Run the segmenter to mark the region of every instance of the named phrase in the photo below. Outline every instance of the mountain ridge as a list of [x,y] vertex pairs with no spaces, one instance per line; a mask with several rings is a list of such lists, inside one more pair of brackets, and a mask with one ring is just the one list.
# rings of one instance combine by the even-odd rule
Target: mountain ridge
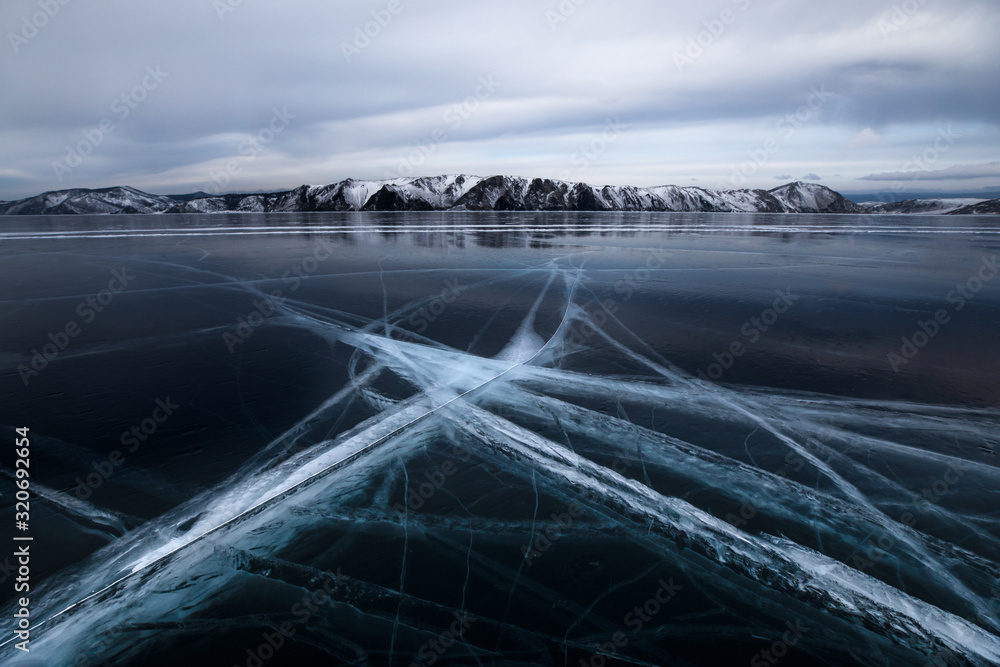
[[[830,188],[815,183],[793,182],[770,190],[756,189],[718,190],[670,185],[645,188],[634,186],[595,186],[588,183],[497,175],[484,177],[457,174],[440,176],[368,180],[349,179],[326,185],[305,185],[289,190],[264,193],[210,195],[200,192],[187,195],[153,195],[128,186],[54,191],[12,202],[0,202],[0,215],[141,214],[346,211],[585,211],[819,213],[860,214],[879,211],[878,207],[855,204]],[[949,214],[991,212],[997,207],[987,203],[954,209]]]

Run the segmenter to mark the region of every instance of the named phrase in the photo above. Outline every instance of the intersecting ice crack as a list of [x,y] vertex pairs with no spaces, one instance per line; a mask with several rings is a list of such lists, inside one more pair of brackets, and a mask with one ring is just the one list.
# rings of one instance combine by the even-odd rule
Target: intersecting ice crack
[[[962,434],[992,442],[996,412],[937,408],[902,402],[870,402],[712,385],[689,376],[652,350],[613,313],[606,315],[640,352],[597,325],[575,300],[586,272],[556,264],[526,268],[518,277],[547,270],[545,283],[505,349],[491,360],[420,337],[400,341],[385,334],[427,300],[411,303],[372,321],[291,299],[281,304],[273,323],[303,329],[352,348],[369,363],[351,381],[244,464],[232,477],[186,504],[113,542],[66,582],[56,581],[48,588],[35,651],[61,656],[85,636],[116,627],[144,594],[170,577],[182,577],[210,536],[215,544],[244,538],[266,518],[284,517],[266,539],[274,550],[296,535],[282,509],[346,483],[350,476],[371,476],[401,460],[405,486],[409,484],[405,458],[447,427],[482,445],[481,456],[505,451],[518,463],[510,468],[535,490],[535,508],[530,535],[537,530],[539,491],[561,494],[588,492],[598,510],[635,530],[635,537],[677,558],[676,544],[691,545],[690,569],[706,573],[705,581],[738,581],[734,596],[799,599],[860,627],[875,624],[898,645],[943,645],[979,665],[1000,661],[1000,623],[982,584],[1000,573],[998,540],[982,527],[985,518],[938,506],[934,511],[968,530],[983,548],[977,552],[940,540],[894,520],[872,487],[892,498],[905,498],[906,488],[846,454],[846,447],[867,448],[887,456],[905,455],[933,464],[964,465],[967,460],[852,430],[868,411],[893,428]],[[703,485],[735,500],[753,499],[754,507],[815,532],[821,542],[864,542],[865,535],[888,534],[899,546],[896,562],[906,580],[928,580],[948,597],[940,608],[790,539],[747,532],[682,499],[656,489],[647,468]],[[748,462],[629,421],[624,404],[668,409],[741,426]],[[604,377],[561,369],[572,325],[590,323],[598,340],[621,357],[651,370],[649,379]],[[376,401],[382,412],[333,438],[310,441],[310,427],[356,396],[378,397],[370,384],[387,372],[418,389],[409,399]],[[758,433],[786,446],[830,482],[830,488],[808,487],[760,468],[749,454],[749,439]],[[547,342],[536,333],[536,315],[562,278],[562,320]],[[645,484],[597,462],[610,454],[637,457]],[[575,404],[568,397],[591,399],[618,396],[617,417]],[[983,465],[966,473],[986,488],[1000,484],[1000,470]],[[473,559],[473,522],[470,514],[462,610]],[[404,553],[398,595],[404,596],[409,513],[402,518]],[[552,423],[563,443],[541,435],[524,423]],[[183,595],[208,596],[227,579],[220,576]],[[507,613],[524,567],[523,560],[508,592]],[[402,621],[399,603],[393,621],[393,646]],[[591,616],[592,607],[577,610],[577,622]],[[93,590],[78,600],[67,590]],[[196,597],[174,607],[197,608]],[[571,626],[557,642],[570,645]],[[600,447],[585,444],[596,433]],[[825,442],[847,443],[843,451]]]
[[[451,394],[443,387],[429,388],[425,395],[417,398],[433,397],[442,402],[432,407],[418,406],[404,415],[405,422],[366,445],[360,439],[346,454],[338,451],[336,461],[330,462],[328,457],[320,457],[297,467],[276,490],[274,486],[274,474],[267,480],[272,487],[263,491],[261,480],[251,483],[249,490],[254,491],[262,490],[265,497],[249,507],[243,508],[237,513],[191,537],[176,538],[159,548],[144,554],[122,576],[37,623],[36,628],[43,626],[109,591],[151,567],[165,561],[174,555],[237,522],[245,517],[250,516],[287,497],[298,489],[356,459],[411,426],[467,395],[499,379],[520,365],[529,363],[543,350],[544,345],[529,356],[524,355],[522,349],[513,363],[491,377],[487,377],[476,385],[457,395]],[[195,525],[191,532],[203,527],[205,521],[203,517]],[[540,297],[530,315],[532,319],[541,301]],[[2,648],[12,643],[13,639],[0,644]],[[378,425],[383,425],[386,420],[381,420]],[[385,324],[388,328],[388,314]],[[396,343],[387,337],[388,342]],[[525,331],[522,335],[530,335]]]

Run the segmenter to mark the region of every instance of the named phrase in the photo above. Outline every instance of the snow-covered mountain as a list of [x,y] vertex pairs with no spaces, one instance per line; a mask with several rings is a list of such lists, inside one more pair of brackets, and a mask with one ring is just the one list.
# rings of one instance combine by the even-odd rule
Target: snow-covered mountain
[[895,202],[886,203],[880,202],[863,202],[859,204],[866,212],[876,214],[949,214],[965,207],[974,206],[983,202],[984,199],[934,198],[926,199],[911,199]]
[[664,186],[647,188],[628,186],[599,186],[546,179],[503,176],[482,177],[463,175],[444,176],[365,181],[351,179],[328,185],[302,186],[293,190],[260,194],[157,196],[123,186],[98,190],[78,189],[47,193],[20,201],[0,203],[0,214],[21,215],[149,213],[295,212],[316,211],[646,211],[703,212],[832,213],[890,212],[857,205],[825,186],[798,181],[770,190],[736,190],[716,191],[695,187]]
[[95,190],[77,189],[49,192],[30,198],[18,201],[0,203],[0,214],[9,215],[108,214],[127,213],[162,213],[177,203],[173,200],[166,197],[148,194],[127,186]]
[[948,215],[995,215],[1000,214],[1000,199],[994,199],[980,202],[981,203],[965,206],[956,210],[949,212]]

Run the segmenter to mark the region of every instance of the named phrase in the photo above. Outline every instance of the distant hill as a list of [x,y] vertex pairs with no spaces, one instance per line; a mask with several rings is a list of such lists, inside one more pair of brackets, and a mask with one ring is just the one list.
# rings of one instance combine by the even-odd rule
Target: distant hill
[[547,179],[504,176],[482,177],[463,175],[364,181],[351,179],[328,185],[310,186],[270,193],[211,195],[201,192],[184,195],[157,196],[125,186],[97,189],[78,189],[50,192],[16,202],[0,202],[0,215],[224,213],[237,212],[378,211],[640,211],[663,212],[722,212],[878,214],[986,214],[998,212],[997,201],[926,199],[889,203],[856,204],[828,187],[812,183],[794,182],[771,190],[749,189],[715,191],[696,187],[663,186],[647,188],[631,186],[601,186]]
[[960,199],[952,199],[933,198],[929,199],[912,199],[889,203],[864,203],[860,205],[870,213],[879,214],[950,214],[964,208],[982,203],[985,200],[964,198]]
[[546,179],[529,179],[507,176],[482,177],[461,175],[366,181],[350,179],[329,185],[300,187],[292,190],[269,193],[210,195],[200,192],[187,195],[157,196],[125,186],[97,189],[73,189],[46,193],[16,202],[0,202],[0,214],[13,215],[214,213],[233,212],[371,211],[636,211],[813,213],[862,213],[866,210],[831,189],[815,184],[795,182],[770,190],[736,190],[716,191],[694,187],[663,186],[648,188],[629,186],[600,186]]

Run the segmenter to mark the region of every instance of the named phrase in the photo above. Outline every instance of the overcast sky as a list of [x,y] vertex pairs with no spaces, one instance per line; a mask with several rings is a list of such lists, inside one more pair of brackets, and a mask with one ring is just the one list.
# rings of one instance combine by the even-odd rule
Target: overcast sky
[[287,0],[174,0],[154,3],[129,0],[4,0],[0,5],[4,39],[0,49],[0,199],[13,199],[58,189],[128,184],[153,193],[272,190],[358,178],[457,173],[535,176],[603,184],[773,187],[792,180],[815,180],[844,192],[1000,189],[1000,4],[995,0],[839,0],[727,0],[697,3],[665,0]]

